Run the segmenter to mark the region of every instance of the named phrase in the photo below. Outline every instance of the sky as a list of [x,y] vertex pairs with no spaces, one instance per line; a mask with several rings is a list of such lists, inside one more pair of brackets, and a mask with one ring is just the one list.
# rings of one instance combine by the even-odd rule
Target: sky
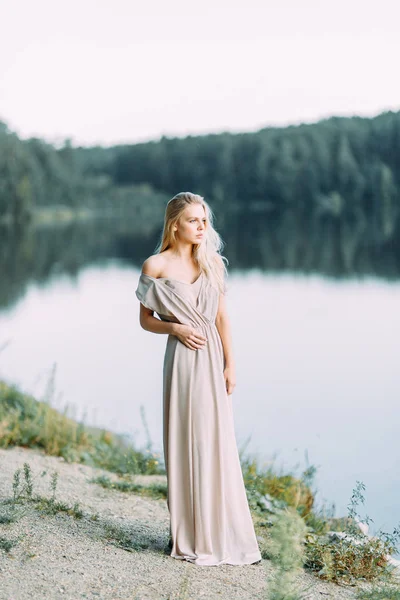
[[170,137],[222,132],[255,131],[264,127],[313,122],[332,116],[373,116],[387,110],[400,110],[400,85],[398,79],[398,58],[400,54],[400,2],[396,0],[367,1],[363,0],[205,0],[195,3],[188,0],[154,0],[150,2],[131,0],[69,0],[65,3],[48,0],[0,0],[0,118],[22,137],[38,136],[55,143],[68,138],[75,145],[108,145],[160,139],[162,135]]

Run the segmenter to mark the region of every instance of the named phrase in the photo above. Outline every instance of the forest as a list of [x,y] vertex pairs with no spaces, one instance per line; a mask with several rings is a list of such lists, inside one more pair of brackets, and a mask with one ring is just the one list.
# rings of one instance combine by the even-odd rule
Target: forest
[[254,133],[226,133],[178,138],[163,137],[157,141],[109,147],[74,147],[68,139],[58,148],[38,138],[22,140],[0,121],[0,223],[18,227],[28,223],[36,209],[55,206],[103,211],[112,216],[129,214],[158,223],[167,198],[180,191],[190,190],[200,194],[226,219],[231,215],[245,212],[270,214],[272,221],[290,209],[303,220],[323,217],[353,225],[367,223],[377,244],[399,238],[400,178],[400,112],[389,111],[372,118],[350,117],[332,117],[316,123],[266,128]]
[[[84,266],[100,260],[115,259],[137,267],[153,252],[160,239],[165,204],[178,191],[194,191],[203,195],[215,212],[215,224],[226,246],[224,252],[233,270],[259,268],[266,272],[320,273],[330,277],[377,276],[396,281],[400,275],[400,113],[386,112],[374,118],[330,118],[317,123],[281,128],[267,128],[255,133],[237,134],[227,133],[181,138],[162,137],[159,141],[111,147],[74,147],[68,139],[58,147],[38,138],[22,140],[2,122],[0,130],[0,307],[10,306],[22,295],[30,280],[44,282],[56,273],[76,274]],[[75,216],[83,209],[89,216],[82,221],[77,217],[63,222],[54,210],[60,207]]]

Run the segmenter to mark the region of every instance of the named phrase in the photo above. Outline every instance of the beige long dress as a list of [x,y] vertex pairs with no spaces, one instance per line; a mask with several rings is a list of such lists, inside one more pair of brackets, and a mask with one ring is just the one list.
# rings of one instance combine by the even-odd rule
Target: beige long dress
[[141,303],[158,314],[160,319],[191,325],[208,338],[208,344],[201,349],[191,350],[173,335],[168,335],[163,366],[163,443],[168,486],[168,504],[172,542],[171,556],[177,559],[184,559],[197,565],[248,564],[258,562],[261,558],[247,499],[235,435],[231,396],[227,394],[223,373],[224,365],[223,346],[215,321],[218,308],[219,292],[203,273],[191,284],[168,278],[157,278],[141,273],[135,294]]

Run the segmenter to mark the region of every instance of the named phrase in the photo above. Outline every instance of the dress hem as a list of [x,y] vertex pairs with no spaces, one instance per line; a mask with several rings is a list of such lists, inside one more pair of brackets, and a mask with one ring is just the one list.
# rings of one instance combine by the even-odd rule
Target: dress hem
[[245,559],[239,560],[232,559],[228,557],[219,561],[212,561],[212,559],[202,559],[194,558],[186,556],[178,555],[171,554],[170,556],[175,559],[180,560],[184,560],[193,564],[197,566],[218,566],[226,564],[237,566],[244,565],[249,565],[254,564],[259,562],[262,558],[260,553],[256,553],[252,555]]

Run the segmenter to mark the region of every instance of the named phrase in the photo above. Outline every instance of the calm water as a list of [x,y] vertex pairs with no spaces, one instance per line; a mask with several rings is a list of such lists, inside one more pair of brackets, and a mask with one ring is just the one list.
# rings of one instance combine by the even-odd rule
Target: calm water
[[[400,372],[398,365],[400,345],[400,283],[389,283],[373,278],[339,281],[316,276],[278,275],[231,271],[227,301],[231,320],[237,372],[237,388],[232,396],[238,445],[265,462],[275,460],[277,465],[300,472],[309,463],[318,467],[315,483],[317,505],[334,503],[337,515],[344,515],[356,480],[364,482],[366,503],[359,507],[362,516],[367,514],[374,520],[373,531],[380,528],[390,532],[400,520],[400,410],[399,406]],[[115,261],[109,261],[102,266],[83,268],[74,279],[61,275],[52,276],[43,286],[30,282],[18,302],[0,312],[0,347],[7,345],[0,354],[0,377],[16,382],[24,389],[41,397],[54,364],[56,368],[54,404],[58,407],[69,405],[77,418],[85,418],[86,422],[131,434],[138,445],[145,446],[146,438],[139,407],[144,406],[151,439],[156,450],[162,451],[162,365],[166,336],[152,334],[141,329],[138,321],[139,303],[134,295],[140,271]]]

